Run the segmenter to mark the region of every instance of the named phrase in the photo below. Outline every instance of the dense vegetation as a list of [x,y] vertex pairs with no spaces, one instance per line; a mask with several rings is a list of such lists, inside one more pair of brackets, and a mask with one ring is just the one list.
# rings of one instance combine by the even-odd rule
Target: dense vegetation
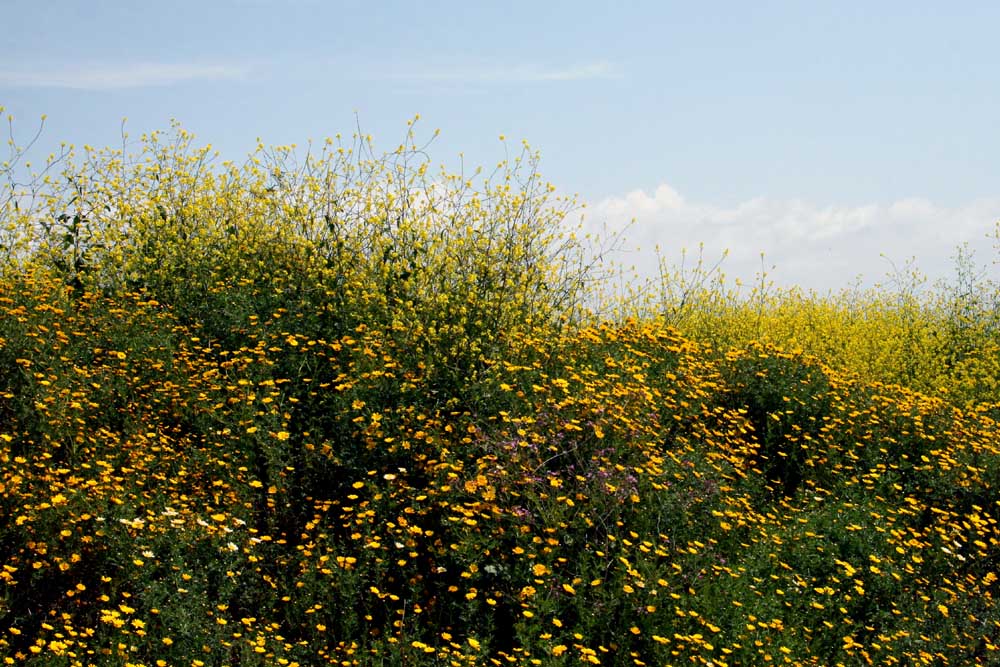
[[143,138],[138,151],[88,151],[82,163],[63,155],[35,179],[16,185],[14,151],[0,213],[0,653],[8,664],[49,665],[717,665],[996,664],[1000,659],[999,403],[1000,310],[996,286],[965,267],[954,285],[821,296],[760,286],[743,295],[710,272],[670,274],[604,313],[588,311],[603,288],[586,240],[564,225],[573,203],[552,198],[529,148],[488,175],[432,174],[411,133],[398,151],[377,156],[364,136],[312,152],[261,148],[243,165],[217,165],[180,128]]

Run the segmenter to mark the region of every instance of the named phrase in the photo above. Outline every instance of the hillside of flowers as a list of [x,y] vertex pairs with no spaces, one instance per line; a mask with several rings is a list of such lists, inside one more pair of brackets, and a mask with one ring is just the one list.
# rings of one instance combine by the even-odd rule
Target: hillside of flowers
[[708,280],[672,301],[666,274],[661,291],[594,313],[602,273],[589,240],[567,222],[576,203],[554,197],[529,146],[485,173],[433,171],[412,130],[397,150],[381,154],[365,136],[308,147],[260,148],[242,164],[218,163],[177,126],[122,148],[56,156],[30,176],[17,176],[18,150],[4,166],[0,239],[0,656],[9,665],[223,666],[311,665],[987,665],[1000,663],[1000,420],[996,291],[982,280],[976,290],[818,296],[789,291],[737,295]]

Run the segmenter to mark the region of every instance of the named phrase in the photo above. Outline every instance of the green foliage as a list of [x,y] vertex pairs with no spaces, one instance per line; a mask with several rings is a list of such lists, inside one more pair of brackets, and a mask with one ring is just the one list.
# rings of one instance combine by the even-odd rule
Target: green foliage
[[261,149],[243,166],[212,167],[209,150],[191,149],[191,137],[176,127],[171,142],[148,136],[139,156],[95,152],[82,167],[66,166],[66,189],[27,212],[4,199],[4,229],[17,222],[0,290],[0,655],[26,665],[798,664],[993,664],[997,661],[1000,455],[995,400],[995,302],[973,272],[926,300],[916,291],[820,298],[758,285],[750,300],[697,273],[663,289],[656,317],[596,323],[584,311],[592,275],[581,247],[562,225],[569,203],[548,200],[530,151],[473,188],[467,176],[428,176],[427,162],[411,135],[402,149],[376,159],[363,136],[350,147],[332,143],[298,162],[293,148]]
[[730,353],[722,370],[723,379],[730,388],[722,404],[743,413],[753,430],[757,445],[751,463],[761,471],[773,493],[788,497],[794,495],[807,472],[804,468],[810,441],[817,437],[830,412],[831,386],[824,371],[817,363],[772,347],[755,344],[742,353]]

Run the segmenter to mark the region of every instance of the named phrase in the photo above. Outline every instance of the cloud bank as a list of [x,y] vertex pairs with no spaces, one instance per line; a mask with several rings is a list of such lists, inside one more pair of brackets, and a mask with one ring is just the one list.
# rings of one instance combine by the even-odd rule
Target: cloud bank
[[762,267],[761,252],[768,275],[777,284],[821,291],[836,290],[851,285],[860,277],[864,286],[886,281],[887,274],[914,259],[916,267],[931,279],[950,278],[954,272],[954,257],[958,246],[967,242],[977,263],[989,265],[989,276],[997,279],[1000,267],[992,263],[1000,257],[991,237],[1000,218],[1000,199],[980,199],[958,207],[939,206],[923,198],[902,199],[887,205],[823,206],[800,200],[777,200],[759,197],[729,207],[689,201],[666,183],[651,193],[638,190],[592,203],[586,208],[585,227],[598,233],[605,225],[610,233],[628,228],[623,240],[628,252],[619,259],[634,266],[641,277],[657,276],[656,246],[671,265],[679,263],[682,248],[695,255],[703,242],[706,261],[713,263],[728,249],[729,255],[721,267],[728,277],[751,282]]
[[77,65],[38,69],[0,69],[0,86],[63,88],[83,90],[107,90],[170,85],[194,81],[224,80],[243,79],[249,75],[250,67],[226,64],[163,63],[138,62],[136,63]]

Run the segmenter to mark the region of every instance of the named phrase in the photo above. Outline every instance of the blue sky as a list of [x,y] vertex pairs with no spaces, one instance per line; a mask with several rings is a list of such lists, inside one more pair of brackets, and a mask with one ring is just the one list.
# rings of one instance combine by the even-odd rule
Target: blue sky
[[37,152],[42,155],[60,142],[117,145],[123,116],[132,135],[167,126],[172,118],[232,159],[244,157],[260,136],[267,144],[301,143],[354,130],[355,114],[380,147],[391,148],[404,136],[406,120],[419,112],[425,136],[442,129],[430,152],[434,162],[491,165],[504,155],[497,135],[528,140],[543,153],[542,171],[553,183],[587,203],[587,225],[620,228],[633,218],[626,261],[651,272],[653,245],[659,244],[669,260],[702,241],[710,257],[728,248],[727,273],[747,279],[759,268],[762,250],[777,282],[825,289],[846,285],[860,273],[871,282],[891,269],[881,252],[901,266],[910,256],[931,277],[948,276],[955,245],[967,241],[985,266],[1000,255],[986,236],[1000,219],[1000,50],[995,49],[1000,3],[982,2],[633,2],[370,2],[178,0],[169,3],[4,1],[3,60],[0,69],[0,104],[14,115],[18,137],[27,138],[43,113],[49,117]]

